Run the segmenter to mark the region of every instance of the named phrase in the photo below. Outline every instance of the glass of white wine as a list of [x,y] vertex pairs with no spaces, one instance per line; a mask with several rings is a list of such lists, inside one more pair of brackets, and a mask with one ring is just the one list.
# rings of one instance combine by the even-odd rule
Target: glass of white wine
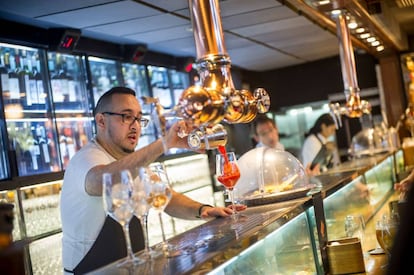
[[132,200],[134,212],[133,212],[135,216],[139,219],[142,229],[144,240],[144,250],[138,257],[144,260],[150,259],[157,254],[153,251],[149,245],[148,228],[148,217],[149,211],[151,207],[147,199],[150,192],[149,187],[151,186],[144,183],[148,180],[144,173],[142,176],[142,180],[138,176],[134,181],[134,186],[132,196]]
[[128,170],[124,170],[119,173],[104,173],[103,176],[103,194],[102,192],[104,208],[107,214],[122,226],[126,243],[127,253],[126,259],[117,264],[118,267],[128,267],[133,265],[137,262],[132,249],[129,231],[129,224],[133,214],[133,209],[131,201],[132,187],[132,178],[130,173]]
[[172,257],[177,256],[181,254],[175,247],[171,245],[167,242],[164,226],[162,215],[165,208],[168,204],[172,196],[172,192],[164,165],[160,163],[155,163],[145,168],[145,173],[148,180],[143,180],[147,186],[149,192],[147,196],[147,201],[151,206],[158,214],[159,218],[162,236],[162,242],[161,244],[164,255],[168,257]]

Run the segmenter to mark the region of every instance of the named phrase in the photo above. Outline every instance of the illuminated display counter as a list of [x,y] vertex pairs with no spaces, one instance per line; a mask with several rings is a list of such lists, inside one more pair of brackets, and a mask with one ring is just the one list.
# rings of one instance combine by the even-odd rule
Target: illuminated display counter
[[[133,274],[141,274],[150,270],[153,274],[268,274],[323,274],[328,265],[321,252],[321,242],[345,237],[344,218],[347,215],[361,214],[367,223],[372,223],[372,219],[379,209],[383,208],[393,193],[393,185],[402,155],[400,151],[394,153],[388,153],[351,161],[338,170],[312,178],[317,187],[305,197],[293,200],[258,206],[248,208],[236,222],[228,218],[220,218],[202,224],[170,239],[169,242],[181,248],[182,254],[176,257],[168,258],[160,256],[145,264],[135,267]],[[93,272],[93,274],[124,274],[114,263]],[[327,230],[323,241],[317,226],[317,222],[322,217]],[[318,206],[321,201],[322,211]],[[366,234],[375,234],[375,232],[367,232]]]

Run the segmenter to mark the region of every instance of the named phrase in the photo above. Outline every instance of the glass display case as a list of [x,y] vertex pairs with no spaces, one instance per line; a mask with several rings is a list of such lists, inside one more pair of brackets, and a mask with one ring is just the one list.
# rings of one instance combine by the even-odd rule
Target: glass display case
[[153,66],[147,66],[150,82],[152,92],[152,96],[159,98],[160,104],[166,109],[173,107],[173,100],[168,69],[163,67]]
[[169,71],[171,79],[172,89],[173,93],[174,105],[177,105],[181,96],[182,92],[190,86],[189,75],[188,73],[181,72],[174,70],[169,70]]
[[102,94],[107,91],[111,88],[117,86],[123,86],[122,77],[122,71],[118,61],[109,59],[101,58],[93,56],[88,56],[87,61],[89,64],[93,96],[94,100],[94,107]]
[[76,152],[92,138],[93,131],[92,106],[91,98],[86,86],[87,82],[85,61],[84,57],[54,52],[48,52],[48,62],[54,109],[56,120],[60,154],[63,167],[65,169],[69,161]]
[[122,63],[122,74],[124,82],[126,87],[133,89],[136,93],[137,98],[141,104],[143,114],[149,114],[151,111],[151,106],[143,103],[141,97],[144,96],[151,96],[148,81],[146,66],[132,63]]
[[2,74],[2,96],[5,120],[9,149],[12,155],[9,160],[16,163],[10,163],[11,166],[15,166],[16,175],[10,176],[23,176],[58,171],[61,169],[57,147],[57,136],[52,118],[51,105],[51,100],[46,83],[47,77],[46,69],[41,60],[45,60],[45,51],[38,49],[6,44],[0,44],[0,55],[3,63],[9,74]]
[[59,199],[62,181],[53,182],[20,188],[13,190],[5,190],[0,192],[0,199],[14,204],[13,237],[13,241],[27,241],[29,244],[25,250],[25,261],[28,274],[40,274],[45,271],[55,274],[61,273],[61,228]]
[[[146,96],[151,96],[148,81],[146,66],[137,64],[129,63],[122,63],[122,73],[124,82],[126,86],[132,89],[136,92],[136,97],[140,102],[144,118],[151,119],[150,114],[152,110],[152,106],[149,104],[144,104],[144,103],[141,97]],[[137,148],[141,148],[151,143],[156,140],[156,132],[155,127],[153,123],[149,123],[147,127],[141,129],[141,134]]]
[[347,215],[362,217],[365,222],[371,219],[375,213],[389,196],[392,192],[395,175],[394,172],[394,155],[391,155],[386,158],[375,166],[369,169],[359,176],[354,179],[348,184],[324,199],[324,205],[327,228],[327,233],[330,239],[337,239],[345,237],[345,231],[344,222]]

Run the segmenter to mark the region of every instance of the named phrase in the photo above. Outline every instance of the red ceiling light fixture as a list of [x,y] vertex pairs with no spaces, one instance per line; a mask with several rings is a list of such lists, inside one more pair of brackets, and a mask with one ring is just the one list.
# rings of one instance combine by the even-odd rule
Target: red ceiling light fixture
[[77,44],[81,36],[81,31],[78,29],[56,28],[51,28],[53,29],[49,29],[49,49],[52,50],[57,51],[70,52],[74,51]]
[[126,61],[136,63],[141,63],[148,51],[148,49],[146,45],[144,44],[135,44],[133,45],[124,45],[124,54],[123,54],[125,62]]

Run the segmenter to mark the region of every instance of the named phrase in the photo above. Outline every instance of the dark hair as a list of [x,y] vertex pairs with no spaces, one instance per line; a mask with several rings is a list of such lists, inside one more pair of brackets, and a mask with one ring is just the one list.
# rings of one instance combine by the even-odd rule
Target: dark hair
[[322,130],[322,124],[324,124],[327,126],[334,125],[335,123],[335,122],[331,114],[327,113],[325,113],[318,117],[318,118],[315,122],[313,127],[310,129],[306,135],[307,136],[312,135],[310,134],[315,134],[315,135],[321,132]]
[[135,96],[137,96],[136,95],[135,91],[129,88],[125,87],[121,87],[117,86],[119,87],[114,87],[104,93],[99,99],[94,110],[94,115],[95,115],[102,112],[107,111],[108,105],[112,104],[112,95],[117,94],[129,94]]
[[277,128],[275,121],[264,114],[258,114],[253,122],[252,127],[252,133],[255,135],[257,135],[257,126],[260,125],[270,123],[276,128]]

